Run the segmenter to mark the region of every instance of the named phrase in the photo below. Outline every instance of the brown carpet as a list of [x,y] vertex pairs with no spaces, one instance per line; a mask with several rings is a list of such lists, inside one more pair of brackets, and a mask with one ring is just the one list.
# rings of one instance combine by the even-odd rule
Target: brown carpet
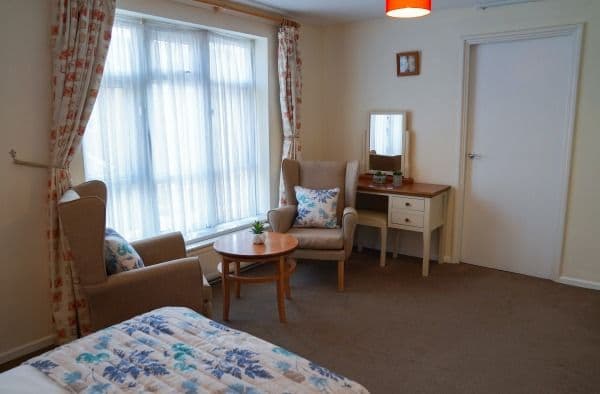
[[[274,284],[255,284],[242,287],[242,299],[232,299],[229,325],[284,347],[361,383],[373,393],[600,393],[600,292],[572,287],[530,277],[468,265],[432,265],[430,278],[421,278],[419,260],[411,258],[388,259],[387,267],[379,268],[377,252],[367,251],[360,254],[354,253],[347,267],[347,288],[345,293],[336,293],[336,267],[334,262],[300,262],[292,280],[292,300],[287,302],[288,324],[280,324],[277,315]],[[221,288],[218,284],[214,286],[214,319],[221,320]],[[247,273],[267,272],[272,266],[266,265]]]

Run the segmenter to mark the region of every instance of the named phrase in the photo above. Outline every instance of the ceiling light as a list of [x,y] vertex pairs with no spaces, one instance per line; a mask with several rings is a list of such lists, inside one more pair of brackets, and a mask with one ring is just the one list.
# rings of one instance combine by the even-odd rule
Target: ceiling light
[[428,15],[431,11],[431,0],[386,0],[386,15],[396,18],[413,18]]

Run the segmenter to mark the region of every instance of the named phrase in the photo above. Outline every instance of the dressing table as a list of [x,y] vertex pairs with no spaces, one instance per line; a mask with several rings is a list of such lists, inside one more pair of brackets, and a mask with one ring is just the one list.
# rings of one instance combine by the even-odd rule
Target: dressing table
[[431,233],[440,227],[439,246],[439,254],[442,255],[444,248],[446,212],[447,212],[448,192],[451,186],[420,183],[405,183],[395,188],[390,181],[385,184],[374,184],[372,175],[364,174],[359,177],[357,192],[361,194],[380,196],[387,200],[387,206],[378,203],[380,208],[384,208],[387,212],[387,227],[399,230],[418,232],[423,234],[423,252],[422,275],[428,277],[431,242]]
[[[445,224],[450,186],[419,183],[413,183],[410,177],[410,135],[407,129],[407,113],[402,111],[374,111],[369,114],[369,127],[366,134],[363,163],[367,166],[367,173],[360,176],[357,191],[358,224],[379,228],[381,236],[381,251],[380,266],[385,266],[387,234],[387,228],[417,232],[423,234],[423,253],[422,276],[428,276],[431,244],[431,235],[434,230],[440,229],[439,244],[439,254],[443,255],[445,235]],[[404,180],[400,185],[394,186],[391,175],[401,173]],[[385,179],[385,183],[375,183],[373,173]]]

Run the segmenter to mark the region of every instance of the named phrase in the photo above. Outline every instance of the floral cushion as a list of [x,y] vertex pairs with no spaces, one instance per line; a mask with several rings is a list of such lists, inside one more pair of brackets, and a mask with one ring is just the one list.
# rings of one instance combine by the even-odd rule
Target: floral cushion
[[104,251],[107,274],[110,275],[139,268],[144,267],[144,263],[139,255],[131,245],[118,233],[114,229],[107,228],[105,232]]
[[337,205],[340,188],[328,189],[311,189],[295,186],[294,189],[298,203],[297,214],[294,225],[296,227],[337,228]]

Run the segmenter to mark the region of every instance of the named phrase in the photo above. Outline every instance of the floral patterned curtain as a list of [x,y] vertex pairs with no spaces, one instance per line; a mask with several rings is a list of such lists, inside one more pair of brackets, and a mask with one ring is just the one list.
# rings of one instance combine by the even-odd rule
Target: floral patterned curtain
[[57,212],[57,202],[65,191],[71,186],[69,167],[74,153],[80,144],[98,92],[109,45],[116,6],[116,0],[53,0],[53,10],[51,30],[52,60],[53,117],[50,133],[50,155],[52,165],[56,167],[50,170],[48,188],[49,216],[49,240],[50,282],[53,312],[53,320],[59,344],[67,342],[89,332],[89,315],[86,302],[79,289],[77,275],[74,271],[69,248],[60,230]]
[[[285,21],[279,28],[278,35],[278,69],[280,92],[280,103],[282,116],[283,134],[283,139],[282,160],[287,158],[297,160],[301,159],[300,127],[301,129],[300,115],[301,93],[302,89],[301,66],[302,65],[298,47],[299,35],[298,28]],[[280,205],[282,206],[287,204],[282,176],[280,176]]]

